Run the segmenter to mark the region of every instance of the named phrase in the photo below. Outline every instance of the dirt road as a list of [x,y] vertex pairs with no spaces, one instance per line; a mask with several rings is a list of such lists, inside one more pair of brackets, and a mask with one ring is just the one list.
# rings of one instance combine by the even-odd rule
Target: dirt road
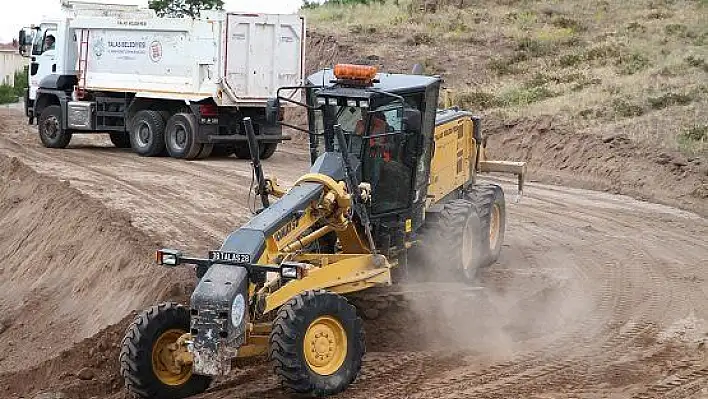
[[[368,352],[361,377],[341,398],[623,398],[708,398],[708,359],[704,343],[708,335],[708,220],[691,213],[609,194],[530,183],[522,203],[509,203],[506,241],[499,264],[483,273],[479,284],[484,288],[462,294],[411,294],[367,326]],[[77,137],[70,149],[54,151],[40,148],[34,128],[27,128],[17,112],[0,109],[0,156],[15,157],[42,174],[69,181],[71,186],[112,208],[126,212],[137,237],[150,241],[138,248],[154,247],[151,240],[200,252],[219,243],[224,236],[248,218],[246,203],[251,176],[248,163],[230,158],[191,162],[160,158],[143,158],[111,147],[103,137]],[[101,325],[66,339],[88,339],[75,345],[61,361],[42,361],[32,356],[10,368],[0,359],[0,387],[14,397],[31,397],[38,392],[65,392],[72,398],[124,397],[113,361],[116,351],[112,341],[121,335],[121,325],[96,334]],[[203,398],[287,397],[261,361],[217,382]],[[307,155],[298,147],[285,147],[265,163],[266,172],[289,184],[307,168]],[[96,377],[85,381],[71,375],[86,365],[96,369]],[[36,305],[37,323],[52,310]],[[38,376],[29,387],[21,381],[27,374]],[[72,310],[70,295],[56,304]],[[138,298],[136,308],[147,305],[147,298]],[[509,199],[513,199],[514,186],[506,186]],[[103,363],[90,361],[98,355],[106,358]],[[0,256],[4,244],[0,235]],[[71,343],[58,346],[71,349]]]

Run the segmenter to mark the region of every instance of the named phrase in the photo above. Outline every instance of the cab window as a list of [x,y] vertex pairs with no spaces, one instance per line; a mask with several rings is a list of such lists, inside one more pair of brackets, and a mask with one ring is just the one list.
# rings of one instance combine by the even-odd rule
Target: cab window
[[370,113],[370,126],[382,126],[369,132],[371,137],[365,140],[365,159],[363,163],[363,181],[370,183],[372,188],[372,197],[371,206],[373,215],[399,210],[408,207],[411,188],[412,167],[407,162],[405,149],[408,145],[407,141],[409,137],[402,131],[403,125],[403,109],[400,104],[375,111]]
[[[32,52],[32,55],[40,55],[49,50],[53,50],[56,45],[56,31],[53,29],[48,29],[46,30],[38,31],[34,36]],[[52,38],[53,40],[53,45],[50,44]],[[51,37],[48,42],[47,37]]]

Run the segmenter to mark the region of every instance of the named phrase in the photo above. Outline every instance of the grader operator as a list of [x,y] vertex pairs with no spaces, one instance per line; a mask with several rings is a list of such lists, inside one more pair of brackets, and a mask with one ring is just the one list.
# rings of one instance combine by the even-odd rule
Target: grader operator
[[[362,321],[346,296],[374,287],[391,285],[399,279],[396,271],[423,267],[453,273],[471,282],[479,269],[497,261],[504,235],[505,219],[504,193],[498,185],[477,183],[478,172],[504,172],[518,174],[521,192],[526,164],[485,160],[479,119],[459,109],[436,110],[441,81],[438,77],[379,73],[370,66],[338,65],[332,70],[323,70],[309,77],[305,86],[281,90],[303,89],[306,101],[298,104],[307,109],[312,168],[287,191],[273,178],[264,178],[250,121],[244,119],[263,207],[247,224],[229,234],[218,251],[211,251],[208,258],[190,258],[174,250],[158,250],[157,261],[164,266],[195,265],[199,281],[188,306],[170,303],[155,306],[138,315],[126,332],[120,356],[121,373],[130,392],[141,398],[183,398],[206,390],[213,376],[229,374],[233,359],[267,354],[281,383],[295,392],[324,397],[345,390],[359,374],[365,349]],[[279,96],[270,103],[269,118],[278,120],[279,101],[295,101]],[[421,262],[421,253],[430,260]]]

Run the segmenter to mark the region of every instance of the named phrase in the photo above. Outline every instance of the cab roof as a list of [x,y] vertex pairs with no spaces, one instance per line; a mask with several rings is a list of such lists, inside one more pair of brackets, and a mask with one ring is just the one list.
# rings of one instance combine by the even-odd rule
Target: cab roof
[[[364,88],[399,94],[404,93],[421,91],[432,85],[439,83],[442,80],[438,77],[418,75],[382,73],[377,73],[376,78],[377,82],[370,86]],[[325,69],[317,72],[311,75],[307,78],[307,83],[317,86],[323,86],[327,89],[342,88],[352,88],[352,86],[346,86],[333,81],[336,79],[332,69]]]

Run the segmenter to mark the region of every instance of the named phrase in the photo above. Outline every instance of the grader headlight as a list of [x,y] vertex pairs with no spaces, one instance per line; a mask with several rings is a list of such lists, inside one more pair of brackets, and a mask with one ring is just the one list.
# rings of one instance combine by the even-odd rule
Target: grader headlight
[[171,267],[177,266],[181,264],[181,252],[179,251],[167,249],[161,249],[156,251],[156,260],[157,264],[162,266]]

